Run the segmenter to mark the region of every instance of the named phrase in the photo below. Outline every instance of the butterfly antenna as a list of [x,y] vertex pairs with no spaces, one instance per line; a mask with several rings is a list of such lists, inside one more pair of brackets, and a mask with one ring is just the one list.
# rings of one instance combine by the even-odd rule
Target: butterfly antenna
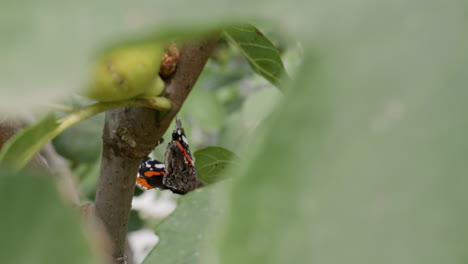
[[177,117],[176,118],[176,131],[178,129],[182,129],[182,127],[180,119]]

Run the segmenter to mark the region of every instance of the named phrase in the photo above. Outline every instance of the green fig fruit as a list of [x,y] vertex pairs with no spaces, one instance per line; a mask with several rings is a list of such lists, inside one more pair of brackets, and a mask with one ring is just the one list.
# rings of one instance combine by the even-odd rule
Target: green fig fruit
[[83,94],[89,98],[104,102],[124,100],[137,97],[153,97],[159,95],[162,91],[164,87],[164,83],[158,75],[161,60],[164,50],[163,46],[153,43],[146,43],[142,44],[134,44],[121,47],[111,50],[100,57],[92,70],[91,80]]

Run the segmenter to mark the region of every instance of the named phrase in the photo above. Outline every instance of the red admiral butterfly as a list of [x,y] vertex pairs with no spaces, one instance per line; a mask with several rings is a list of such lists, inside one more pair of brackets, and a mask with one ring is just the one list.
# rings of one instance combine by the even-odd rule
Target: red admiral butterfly
[[143,160],[140,166],[136,182],[142,187],[149,189],[157,188],[162,189],[169,189],[175,193],[183,194],[196,189],[204,185],[199,181],[194,164],[194,160],[189,148],[187,140],[185,136],[184,130],[179,119],[176,117],[176,126],[172,134],[172,141],[168,143],[165,155],[165,162],[164,164],[156,160],[149,158]]

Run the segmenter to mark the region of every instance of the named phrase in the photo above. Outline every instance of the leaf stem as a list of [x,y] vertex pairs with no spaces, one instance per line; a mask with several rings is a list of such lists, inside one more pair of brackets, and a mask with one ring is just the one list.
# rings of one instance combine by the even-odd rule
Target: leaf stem
[[58,135],[65,130],[70,127],[78,123],[83,120],[87,119],[99,113],[109,110],[122,107],[135,106],[139,106],[153,109],[161,111],[166,111],[170,110],[171,106],[171,102],[167,98],[161,97],[155,97],[151,98],[142,98],[111,102],[101,102],[88,106],[77,111],[65,117],[58,121],[59,125],[54,131],[54,137]]

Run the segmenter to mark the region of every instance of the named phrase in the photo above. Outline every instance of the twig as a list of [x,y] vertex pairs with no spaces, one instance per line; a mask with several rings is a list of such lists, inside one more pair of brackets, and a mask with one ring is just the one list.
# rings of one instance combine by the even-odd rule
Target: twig
[[43,148],[40,153],[46,161],[50,171],[56,177],[59,182],[59,190],[63,197],[65,197],[71,202],[76,205],[80,204],[78,188],[74,180],[73,175],[68,165],[66,160],[56,152],[51,142],[48,142]]
[[113,246],[112,255],[115,263],[125,263],[125,243],[128,223],[135,184],[136,174],[141,161],[145,157],[154,149],[182,105],[198,78],[217,41],[217,38],[209,41],[188,44],[181,49],[179,62],[175,74],[166,83],[164,96],[172,102],[172,108],[164,114],[150,109],[139,107],[129,107],[107,111],[106,115],[103,139],[103,148],[101,170],[97,189],[95,202],[97,214],[103,221],[111,238]]

